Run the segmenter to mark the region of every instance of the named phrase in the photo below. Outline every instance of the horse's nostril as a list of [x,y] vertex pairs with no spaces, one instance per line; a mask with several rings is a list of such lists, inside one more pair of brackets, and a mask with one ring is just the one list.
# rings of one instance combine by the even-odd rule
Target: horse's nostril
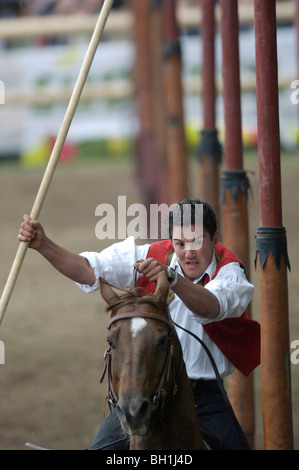
[[125,415],[122,408],[119,403],[116,405],[116,409],[118,417],[120,420],[125,417]]
[[151,404],[149,400],[138,397],[134,397],[129,400],[124,399],[119,401],[117,407],[117,413],[120,421],[125,420],[131,424],[138,425],[142,423],[148,419],[150,415],[151,411]]
[[145,417],[143,418],[148,418],[151,412],[151,405],[149,401],[148,400],[144,400],[140,408],[140,416]]

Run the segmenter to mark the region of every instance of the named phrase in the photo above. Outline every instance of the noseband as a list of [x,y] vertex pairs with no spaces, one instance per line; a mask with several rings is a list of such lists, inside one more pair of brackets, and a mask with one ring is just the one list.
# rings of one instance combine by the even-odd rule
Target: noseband
[[[175,378],[174,353],[174,347],[172,343],[172,336],[174,324],[169,320],[158,314],[147,312],[140,313],[136,312],[130,312],[116,315],[111,320],[108,327],[108,331],[113,324],[120,320],[136,318],[148,318],[165,323],[169,328],[169,335],[168,339],[169,343],[164,369],[158,388],[152,399],[152,405],[153,409],[157,408],[161,398],[164,402],[167,393],[165,388],[163,386],[170,377],[171,372],[173,376],[173,385],[172,396],[176,395],[178,388],[177,384],[183,365],[183,358],[181,358],[181,362],[177,376]],[[104,358],[105,362],[104,369],[100,380],[101,384],[107,371],[108,379],[108,395],[107,395],[109,407],[115,407],[118,401],[113,392],[112,387],[111,355],[112,351],[110,346],[105,352]]]

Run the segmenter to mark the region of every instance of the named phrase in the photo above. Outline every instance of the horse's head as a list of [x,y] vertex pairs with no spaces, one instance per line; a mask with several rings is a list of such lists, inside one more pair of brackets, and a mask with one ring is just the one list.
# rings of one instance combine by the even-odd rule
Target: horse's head
[[111,314],[108,341],[110,347],[108,351],[108,383],[110,380],[114,391],[110,390],[110,396],[116,407],[117,413],[124,431],[130,436],[147,434],[149,424],[153,411],[159,404],[163,395],[168,393],[169,382],[173,383],[169,378],[170,370],[173,364],[172,337],[173,328],[169,318],[167,303],[169,287],[166,275],[163,271],[159,277],[155,293],[151,295],[142,296],[137,291],[133,290],[120,297],[115,292],[107,283],[100,283],[102,296],[107,303]]

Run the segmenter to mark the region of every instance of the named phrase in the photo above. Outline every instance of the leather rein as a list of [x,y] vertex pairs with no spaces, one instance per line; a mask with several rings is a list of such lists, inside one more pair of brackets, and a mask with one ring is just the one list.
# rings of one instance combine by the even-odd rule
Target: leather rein
[[[178,380],[183,367],[183,359],[181,356],[181,361],[178,373],[175,377],[174,352],[174,346],[172,340],[174,323],[158,314],[147,312],[140,313],[138,312],[129,312],[127,313],[119,314],[114,316],[109,323],[108,330],[110,330],[111,326],[118,321],[128,319],[137,318],[147,318],[160,321],[166,324],[169,328],[168,345],[164,369],[157,389],[152,399],[152,406],[154,411],[158,406],[161,399],[163,404],[167,394],[165,386],[165,382],[170,379],[170,374],[172,374],[173,385],[172,388],[172,396],[176,395],[178,388]],[[107,396],[109,407],[116,407],[118,400],[113,391],[112,382],[112,371],[111,367],[112,357],[112,350],[111,346],[105,351],[104,357],[105,363],[103,372],[100,380],[101,384],[107,372],[108,386],[108,392]]]

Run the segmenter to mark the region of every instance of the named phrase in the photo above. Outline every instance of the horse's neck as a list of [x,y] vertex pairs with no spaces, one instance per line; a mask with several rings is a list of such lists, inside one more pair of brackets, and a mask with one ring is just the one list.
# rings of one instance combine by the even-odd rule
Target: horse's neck
[[194,399],[188,377],[184,368],[181,374],[178,391],[176,395],[169,398],[164,404],[163,412],[160,416],[155,418],[148,435],[143,437],[135,436],[131,438],[130,444],[130,448],[136,450],[200,450],[205,448],[199,428]]

